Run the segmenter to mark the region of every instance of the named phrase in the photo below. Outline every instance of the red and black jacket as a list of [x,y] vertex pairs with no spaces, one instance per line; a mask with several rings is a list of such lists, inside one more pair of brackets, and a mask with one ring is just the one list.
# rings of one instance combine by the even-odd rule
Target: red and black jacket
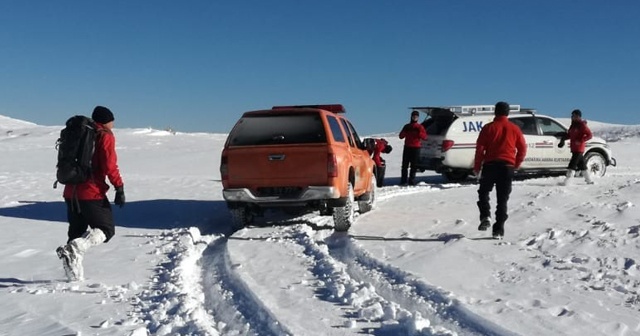
[[483,126],[476,142],[476,148],[474,166],[474,172],[480,171],[482,164],[497,161],[501,161],[518,169],[522,163],[526,155],[527,147],[523,134],[518,126],[510,122],[506,116],[495,116],[494,121]]
[[115,150],[115,138],[112,131],[100,124],[97,124],[97,136],[94,153],[92,157],[92,174],[91,178],[82,184],[74,185],[66,185],[62,196],[66,199],[76,198],[79,200],[100,200],[104,199],[109,188],[105,180],[107,178],[112,185],[117,188],[123,186],[123,181],[117,163],[117,156]]
[[404,126],[399,135],[399,139],[405,139],[404,144],[405,147],[416,148],[421,148],[421,141],[427,139],[427,134],[425,129],[420,123],[412,121]]

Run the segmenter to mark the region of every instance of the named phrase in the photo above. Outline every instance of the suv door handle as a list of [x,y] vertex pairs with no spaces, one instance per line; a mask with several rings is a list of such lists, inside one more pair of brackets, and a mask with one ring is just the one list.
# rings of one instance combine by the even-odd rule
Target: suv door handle
[[272,154],[268,156],[268,160],[271,161],[283,161],[285,159],[286,155],[282,154]]

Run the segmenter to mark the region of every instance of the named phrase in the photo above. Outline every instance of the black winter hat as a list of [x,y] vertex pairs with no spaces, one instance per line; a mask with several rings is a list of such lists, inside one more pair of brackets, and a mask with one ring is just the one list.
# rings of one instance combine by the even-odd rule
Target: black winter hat
[[510,107],[508,103],[501,101],[495,104],[494,113],[497,116],[507,116],[509,115]]
[[577,117],[582,117],[582,113],[581,110],[577,109],[574,109],[571,114],[574,115],[579,116]]
[[412,110],[411,116],[417,115],[418,117],[420,114],[420,112],[416,110],[414,110],[413,112]]
[[92,119],[96,122],[102,124],[106,124],[114,120],[114,116],[112,112],[107,108],[102,106],[96,106],[93,111],[92,115]]

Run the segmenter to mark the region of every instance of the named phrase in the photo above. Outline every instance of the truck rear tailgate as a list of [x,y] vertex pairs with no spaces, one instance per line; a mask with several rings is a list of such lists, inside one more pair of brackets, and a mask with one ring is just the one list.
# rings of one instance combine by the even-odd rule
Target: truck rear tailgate
[[254,147],[249,150],[245,147],[228,147],[227,152],[229,187],[248,187],[252,188],[267,186],[294,186],[327,185],[328,181],[327,163],[328,159],[328,153],[326,144],[304,144],[302,145],[281,145],[259,146]]

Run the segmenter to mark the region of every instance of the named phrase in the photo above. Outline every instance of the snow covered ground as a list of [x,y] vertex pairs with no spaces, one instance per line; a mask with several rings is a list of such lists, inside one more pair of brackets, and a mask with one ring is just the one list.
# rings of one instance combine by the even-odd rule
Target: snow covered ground
[[61,127],[47,127],[0,116],[0,317],[0,335],[498,335],[640,335],[640,199],[640,158],[638,151],[640,127],[589,123],[598,135],[608,139],[619,164],[593,185],[580,182],[568,187],[558,186],[560,176],[515,181],[504,241],[486,240],[487,233],[477,231],[476,184],[448,184],[436,174],[419,174],[420,185],[406,188],[397,187],[402,143],[392,135],[387,136],[396,150],[387,156],[387,186],[379,190],[378,209],[359,217],[348,234],[334,233],[329,219],[312,213],[297,217],[270,214],[256,226],[230,234],[229,216],[222,198],[218,165],[225,134],[177,134],[149,129],[116,129],[117,149],[127,197],[126,207],[113,209],[118,227],[114,239],[89,251],[85,257],[85,282],[67,283],[54,249],[66,240],[67,222],[60,189],[53,189],[56,153],[54,145]]

